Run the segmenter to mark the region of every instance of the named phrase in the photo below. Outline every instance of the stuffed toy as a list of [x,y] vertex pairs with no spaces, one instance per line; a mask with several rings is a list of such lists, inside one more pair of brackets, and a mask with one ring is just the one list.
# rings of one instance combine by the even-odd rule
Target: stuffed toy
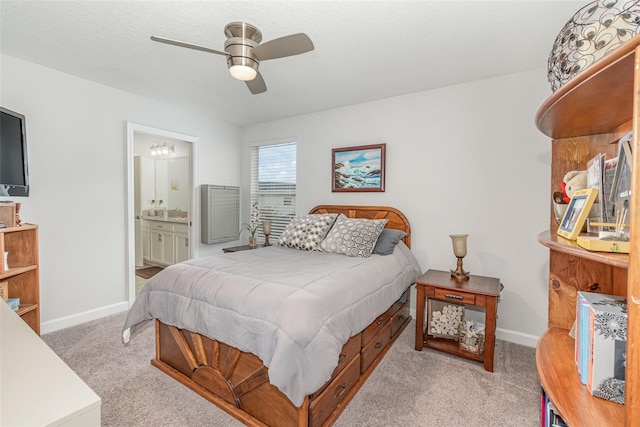
[[565,203],[569,203],[573,194],[575,191],[587,188],[587,170],[577,171],[574,170],[566,173],[560,186],[562,191],[562,201]]

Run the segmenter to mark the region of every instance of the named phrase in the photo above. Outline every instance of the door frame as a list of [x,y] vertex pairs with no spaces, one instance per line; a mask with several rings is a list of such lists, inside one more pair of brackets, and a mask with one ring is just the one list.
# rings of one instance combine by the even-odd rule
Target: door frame
[[125,211],[126,237],[125,246],[126,285],[129,308],[134,302],[136,297],[135,293],[135,270],[136,266],[135,259],[135,225],[134,218],[135,214],[134,203],[134,141],[136,132],[157,136],[181,140],[191,144],[190,157],[190,178],[191,184],[189,236],[191,258],[196,258],[199,250],[198,238],[199,228],[195,225],[199,224],[199,213],[197,193],[198,184],[196,179],[197,175],[197,154],[198,138],[193,136],[144,125],[131,122],[127,122],[126,154],[127,176],[127,187],[125,205]]

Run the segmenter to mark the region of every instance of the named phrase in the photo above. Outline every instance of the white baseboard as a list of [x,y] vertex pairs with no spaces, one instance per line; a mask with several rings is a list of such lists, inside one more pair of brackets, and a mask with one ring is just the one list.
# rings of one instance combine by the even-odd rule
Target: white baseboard
[[496,330],[496,338],[506,341],[522,345],[535,348],[540,337],[534,335],[506,329],[498,328]]
[[[41,334],[44,334],[80,324],[125,311],[129,309],[129,305],[126,301],[116,304],[53,320],[47,322],[41,323]],[[516,331],[500,328],[496,328],[496,338],[503,340],[530,347],[536,347],[539,337],[537,336]],[[415,320],[415,309],[411,308],[410,313]]]
[[127,301],[76,314],[70,316],[64,317],[41,323],[40,332],[44,334],[84,323],[90,321],[99,319],[107,316],[125,311],[129,309],[129,305]]

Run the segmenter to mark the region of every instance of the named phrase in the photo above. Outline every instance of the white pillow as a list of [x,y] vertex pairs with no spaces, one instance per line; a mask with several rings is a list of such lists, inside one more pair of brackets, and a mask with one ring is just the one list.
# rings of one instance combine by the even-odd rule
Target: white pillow
[[370,256],[380,234],[388,221],[387,219],[376,220],[364,219],[352,219],[340,214],[326,237],[320,245],[322,250],[326,252],[339,253],[355,257],[368,257]]
[[278,242],[280,246],[289,247],[304,250],[320,250],[320,244],[337,218],[337,214],[310,214],[301,217],[297,217],[290,223],[289,223],[280,237]]

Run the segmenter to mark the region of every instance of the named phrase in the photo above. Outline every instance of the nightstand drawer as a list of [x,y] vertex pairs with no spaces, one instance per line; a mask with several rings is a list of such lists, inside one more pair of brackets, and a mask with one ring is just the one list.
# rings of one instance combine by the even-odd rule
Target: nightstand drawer
[[453,290],[447,289],[440,289],[436,288],[434,294],[434,298],[439,300],[467,304],[475,304],[476,299],[474,294],[470,294],[462,292],[458,292]]

